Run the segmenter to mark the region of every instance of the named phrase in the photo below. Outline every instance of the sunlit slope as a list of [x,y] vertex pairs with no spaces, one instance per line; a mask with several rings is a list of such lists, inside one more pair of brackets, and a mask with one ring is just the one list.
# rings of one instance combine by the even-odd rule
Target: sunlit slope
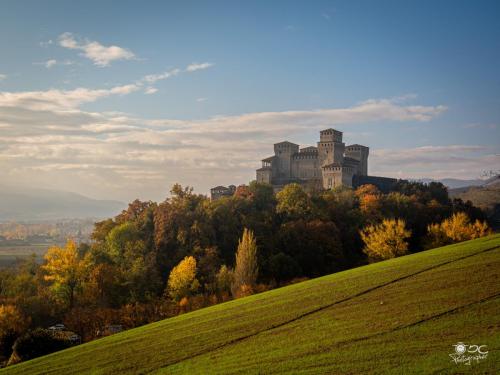
[[[204,309],[125,332],[5,369],[4,373],[23,374],[39,373],[48,374],[90,373],[95,374],[154,373],[168,374],[275,373],[326,373],[455,373],[460,372],[499,373],[500,321],[500,234],[485,238],[415,254],[331,275]],[[451,362],[452,345],[461,342],[488,346],[489,358],[466,367]]]

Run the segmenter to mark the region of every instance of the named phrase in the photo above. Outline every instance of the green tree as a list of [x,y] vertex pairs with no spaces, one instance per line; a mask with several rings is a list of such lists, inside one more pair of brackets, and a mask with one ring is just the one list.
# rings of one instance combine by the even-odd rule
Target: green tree
[[245,227],[242,237],[239,242],[236,257],[236,263],[234,272],[234,276],[232,288],[233,295],[238,295],[243,289],[250,291],[255,286],[258,275],[257,244],[253,232]]
[[219,270],[216,276],[217,291],[219,295],[228,294],[231,292],[231,286],[233,282],[234,275],[232,270],[225,265],[222,265]]
[[361,231],[361,236],[365,244],[364,252],[366,253],[371,261],[377,261],[401,256],[406,254],[408,250],[408,245],[407,240],[411,235],[411,231],[406,229],[404,220],[392,219],[384,219],[381,224],[370,225]]
[[189,296],[193,293],[197,291],[200,285],[196,277],[196,269],[197,267],[195,258],[191,256],[187,256],[176,266],[172,270],[169,276],[168,283],[168,291],[170,296],[176,301],[178,301],[185,297]]
[[285,186],[277,195],[277,204],[276,211],[292,218],[303,218],[309,215],[312,211],[312,203],[309,196],[299,184],[293,183]]

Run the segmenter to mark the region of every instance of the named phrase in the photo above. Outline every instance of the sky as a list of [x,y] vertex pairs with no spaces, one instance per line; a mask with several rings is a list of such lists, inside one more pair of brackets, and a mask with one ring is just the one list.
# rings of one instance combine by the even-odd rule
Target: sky
[[100,199],[163,201],[174,183],[192,186],[198,193],[208,193],[211,186],[249,183],[262,159],[272,154],[272,144],[286,140],[305,146],[316,144],[320,130],[331,127],[343,131],[346,144],[359,143],[370,147],[369,174],[402,178],[477,178],[486,171],[499,171],[500,167],[500,1],[142,1],[42,1],[5,0],[0,3],[0,184],[71,191]]

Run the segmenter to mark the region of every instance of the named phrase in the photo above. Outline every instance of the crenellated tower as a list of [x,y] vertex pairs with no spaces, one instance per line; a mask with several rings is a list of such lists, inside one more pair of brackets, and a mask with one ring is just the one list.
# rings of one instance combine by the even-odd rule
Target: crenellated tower
[[342,141],[342,132],[338,131],[334,129],[330,128],[325,130],[320,131],[320,140],[317,144],[318,152],[319,163],[322,167],[333,163],[337,163],[342,164],[344,156],[345,145]]

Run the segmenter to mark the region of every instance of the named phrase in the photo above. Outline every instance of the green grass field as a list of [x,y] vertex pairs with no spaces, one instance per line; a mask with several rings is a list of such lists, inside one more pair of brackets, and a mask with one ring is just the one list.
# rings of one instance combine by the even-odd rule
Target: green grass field
[[[120,374],[135,373],[180,374],[350,374],[374,373],[405,374],[500,373],[500,234],[481,239],[436,249],[342,272],[203,309],[108,337],[4,369],[3,373],[22,374]],[[469,366],[452,362],[450,356],[457,342],[487,346],[488,358]]]

